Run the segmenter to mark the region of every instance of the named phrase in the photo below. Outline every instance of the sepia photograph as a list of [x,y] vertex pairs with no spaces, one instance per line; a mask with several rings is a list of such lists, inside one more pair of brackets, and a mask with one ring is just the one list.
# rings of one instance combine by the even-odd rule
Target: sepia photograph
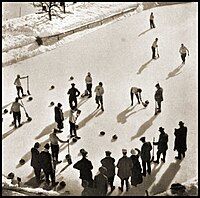
[[21,2],[7,1],[1,3],[2,11],[2,196],[198,196],[198,2],[39,2]]

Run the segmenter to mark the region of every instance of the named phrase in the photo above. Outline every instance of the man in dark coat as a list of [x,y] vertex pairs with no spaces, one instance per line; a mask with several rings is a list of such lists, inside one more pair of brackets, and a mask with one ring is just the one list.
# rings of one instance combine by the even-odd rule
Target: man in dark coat
[[178,156],[174,158],[179,159],[181,159],[181,155],[182,155],[184,159],[185,155],[185,153],[187,149],[187,142],[186,144],[187,136],[187,127],[185,127],[183,122],[181,120],[179,123],[180,128],[179,129],[175,129],[174,135],[175,135],[174,151],[177,150],[178,152]]
[[118,187],[120,191],[124,192],[123,191],[124,181],[126,184],[126,191],[128,191],[129,187],[129,180],[128,182],[130,175],[131,177],[132,169],[133,165],[131,160],[128,156],[127,158],[127,151],[126,149],[122,149],[123,157],[119,159],[118,163],[117,164],[118,172],[117,174],[118,176],[121,180],[121,187]]
[[36,143],[35,143],[33,148],[31,148],[31,166],[33,167],[36,179],[37,184],[38,184],[39,186],[40,182],[41,168],[39,156],[40,156],[40,153],[38,149],[39,149],[40,145],[37,141]]
[[168,133],[167,135],[164,131],[164,128],[160,127],[159,128],[160,133],[158,142],[153,142],[153,145],[157,145],[158,147],[157,156],[157,160],[153,162],[160,164],[159,163],[159,159],[161,154],[163,155],[163,158],[160,159],[165,163],[166,152],[168,148]]
[[92,171],[91,171],[93,168],[91,161],[90,161],[86,158],[88,153],[88,152],[83,149],[81,149],[80,152],[82,156],[82,159],[75,163],[73,167],[74,168],[78,170],[80,170],[80,177],[78,178],[82,179],[82,181],[82,183],[84,179],[85,180],[89,183],[89,187],[92,187],[93,186]]
[[[72,107],[73,106],[77,107],[77,98],[80,94],[80,92],[76,87],[75,89],[75,84],[73,83],[71,84],[72,88],[69,89],[67,94],[69,94],[69,102],[71,109]],[[74,101],[74,106],[73,104]]]
[[53,168],[53,164],[52,161],[53,161],[50,153],[49,152],[49,147],[50,147],[48,143],[46,145],[45,143],[44,149],[40,154],[40,160],[41,168],[43,169],[45,176],[47,186],[48,185],[50,184],[49,175],[51,178],[52,186],[56,186],[58,183],[59,182],[55,182],[55,172]]
[[[151,172],[151,166],[150,162],[151,158],[151,154],[150,151],[152,150],[152,146],[150,142],[146,142],[145,137],[141,137],[140,140],[143,144],[141,148],[141,152],[140,156],[141,155],[142,162],[143,172],[142,174],[145,178],[146,174],[146,170],[150,176]],[[146,168],[146,164],[147,166],[147,171]]]
[[63,124],[64,116],[61,108],[62,106],[61,102],[60,104],[59,102],[55,108],[54,107],[55,115],[55,121],[57,124],[57,128],[58,128],[60,132],[62,132],[61,129],[63,129]]
[[106,157],[101,160],[101,162],[102,166],[106,168],[107,170],[108,171],[104,174],[107,176],[109,185],[110,185],[111,189],[112,192],[115,188],[115,186],[113,186],[114,179],[115,175],[115,159],[110,156],[111,154],[111,152],[110,151],[106,151],[106,153],[105,151]]
[[102,167],[99,168],[99,174],[97,174],[94,178],[94,185],[95,191],[97,196],[105,196],[107,195],[108,187],[108,179],[106,175],[107,170],[106,168],[102,166]]
[[137,149],[132,149],[131,152],[130,160],[131,158],[133,165],[131,179],[131,185],[135,186],[135,188],[138,184],[142,183],[143,180],[142,175],[142,170],[139,160],[140,150],[136,148]]
[[161,103],[163,100],[163,90],[160,86],[158,82],[155,86],[157,89],[154,96],[155,100],[157,103],[157,110],[156,115],[157,113],[157,112],[161,112]]

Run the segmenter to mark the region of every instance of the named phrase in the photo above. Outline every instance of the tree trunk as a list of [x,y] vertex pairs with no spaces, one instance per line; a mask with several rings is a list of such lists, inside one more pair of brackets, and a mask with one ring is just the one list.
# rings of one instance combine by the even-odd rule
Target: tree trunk
[[49,17],[50,22],[52,20],[51,9],[51,2],[49,2],[49,12],[48,10]]
[[65,3],[64,1],[63,6],[64,13],[66,13],[65,8]]

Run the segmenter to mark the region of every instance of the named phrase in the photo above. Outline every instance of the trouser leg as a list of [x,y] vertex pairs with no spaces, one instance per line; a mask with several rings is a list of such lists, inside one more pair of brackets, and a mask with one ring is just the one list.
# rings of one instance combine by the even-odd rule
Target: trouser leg
[[122,179],[121,180],[121,187],[123,191],[124,181],[126,180]]
[[159,162],[160,157],[161,153],[158,149],[157,154],[157,161]]
[[163,154],[163,162],[165,162],[166,152],[165,150],[162,154]]
[[150,161],[147,161],[147,170],[148,174],[151,174],[151,165]]
[[39,168],[34,168],[35,178],[36,176],[36,182],[39,183],[40,183],[40,181],[41,169]]
[[126,190],[130,189],[129,188],[129,183],[128,179],[130,178],[126,178],[125,180],[126,186]]
[[147,176],[146,175],[146,162],[144,161],[142,161],[143,173],[143,175]]
[[161,111],[161,101],[157,101],[158,106],[158,110]]
[[13,112],[13,116],[14,122],[15,127],[17,127],[16,123],[17,117],[17,113],[15,112]]
[[139,104],[140,104],[140,101],[138,93],[135,93],[137,99]]
[[20,98],[20,87],[16,86],[18,98]]
[[131,98],[131,105],[133,105],[133,99],[134,95],[131,90],[130,94]]
[[153,59],[157,58],[155,56],[155,49],[156,48],[152,47],[152,59]]

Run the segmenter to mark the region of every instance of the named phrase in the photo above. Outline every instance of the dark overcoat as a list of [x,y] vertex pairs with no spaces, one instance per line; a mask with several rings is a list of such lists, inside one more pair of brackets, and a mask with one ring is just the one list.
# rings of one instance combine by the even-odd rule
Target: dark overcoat
[[137,155],[131,155],[130,158],[132,161],[133,165],[132,172],[131,181],[131,185],[136,186],[138,184],[142,183],[143,180],[142,175],[142,170],[139,160],[139,156]]
[[63,121],[64,119],[63,113],[61,108],[60,108],[56,106],[54,109],[55,113],[55,122],[59,123]]
[[51,173],[53,169],[52,162],[51,154],[48,152],[42,151],[40,154],[40,160],[41,168],[46,172],[47,172]]
[[120,179],[125,179],[130,177],[132,173],[132,169],[133,165],[131,159],[126,156],[123,156],[123,157],[119,159],[117,166],[118,170],[118,174],[116,175],[118,175]]
[[146,162],[150,161],[151,157],[151,155],[150,151],[152,150],[152,146],[150,142],[147,142],[143,143],[143,144],[141,148],[141,153],[140,153],[142,161]]
[[107,156],[101,160],[101,162],[102,166],[106,168],[107,170],[106,174],[105,175],[109,178],[114,176],[115,174],[115,166],[114,162],[115,164],[115,159],[109,156]]
[[163,89],[161,87],[157,89],[155,93],[154,97],[157,102],[159,102],[163,101]]
[[157,144],[158,146],[158,151],[163,152],[165,152],[168,148],[168,134],[164,133],[162,133],[159,135],[159,139]]
[[40,155],[39,151],[35,148],[32,148],[31,151],[31,166],[36,169],[40,169],[41,168],[40,163]]
[[184,153],[187,149],[187,141],[186,143],[187,137],[187,127],[183,126],[178,129],[175,129],[174,136],[175,134],[175,138],[174,149],[178,151],[184,151]]
[[93,168],[91,161],[90,161],[86,158],[84,157],[76,163],[74,164],[73,168],[80,170],[80,179],[88,181],[91,181],[92,179],[92,171],[91,171]]

